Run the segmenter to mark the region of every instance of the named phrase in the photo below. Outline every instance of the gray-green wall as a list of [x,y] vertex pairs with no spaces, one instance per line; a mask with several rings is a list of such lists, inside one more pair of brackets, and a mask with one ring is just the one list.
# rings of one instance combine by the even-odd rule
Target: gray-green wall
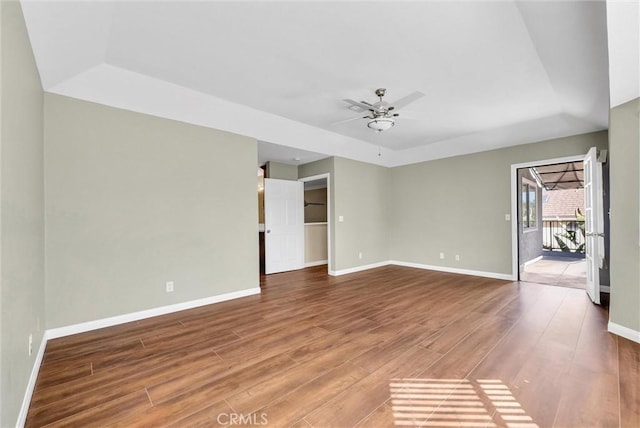
[[[45,97],[45,136],[46,249],[47,265],[46,274],[47,328],[53,328],[258,287],[258,227],[256,171],[257,146],[255,140],[224,132],[122,110],[47,93]],[[174,293],[165,293],[166,281],[174,281]]]
[[[388,199],[389,195],[389,169],[371,164],[336,157],[332,157],[298,167],[299,178],[308,177],[325,173],[330,173],[329,190],[331,229],[331,270],[338,271],[356,268],[389,260],[387,226],[389,219]],[[342,216],[343,222],[339,221]]]
[[[1,23],[0,88],[1,96],[0,119],[0,349],[0,426],[7,427],[15,425],[38,349],[42,340],[45,315],[44,266],[43,176],[43,93],[19,2],[1,1],[0,5]],[[33,354],[28,356],[28,337],[33,334]]]
[[[333,224],[335,231],[335,261],[334,270],[342,270],[387,261],[390,255],[388,249],[389,197],[389,182],[388,178],[389,170],[383,167],[342,158],[335,158],[334,171],[334,211],[335,215]],[[338,221],[342,215],[343,221]],[[362,252],[362,259],[358,257]]]
[[611,238],[610,277],[611,285],[610,308],[610,321],[640,333],[640,210],[639,206],[640,188],[640,98],[611,109],[610,116],[609,143],[610,153],[611,220],[610,227]]
[[[591,146],[607,148],[607,132],[603,131],[479,153],[398,167],[391,169],[391,190],[388,204],[391,208],[389,229],[391,258],[400,261],[502,274],[512,274],[511,247],[511,222],[505,220],[505,214],[511,214],[511,165],[520,163],[585,154]],[[445,252],[445,260],[439,258],[439,252]],[[455,254],[460,254],[460,262],[454,260]]]
[[[336,157],[299,166],[298,171],[299,178],[330,172],[330,196],[332,227],[331,261],[334,272],[391,260],[508,275],[512,273],[511,222],[505,220],[505,214],[511,214],[511,165],[515,164],[585,154],[591,146],[607,148],[607,132],[603,131],[479,153],[437,160],[393,168],[387,168]],[[445,253],[445,260],[439,258],[439,252]],[[460,261],[455,261],[455,254],[460,255]]]
[[265,177],[267,178],[289,180],[298,180],[298,168],[296,165],[292,165],[276,162],[270,161],[266,163],[266,172]]

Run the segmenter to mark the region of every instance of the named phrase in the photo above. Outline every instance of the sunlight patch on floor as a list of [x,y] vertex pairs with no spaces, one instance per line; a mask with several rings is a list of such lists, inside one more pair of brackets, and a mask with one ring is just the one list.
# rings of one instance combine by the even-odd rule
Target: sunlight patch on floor
[[393,379],[390,383],[391,402],[395,426],[484,427],[505,426],[509,428],[538,428],[538,426],[517,401],[507,386],[499,380],[489,379],[480,379],[472,381],[465,379],[435,379],[406,378],[402,379]]

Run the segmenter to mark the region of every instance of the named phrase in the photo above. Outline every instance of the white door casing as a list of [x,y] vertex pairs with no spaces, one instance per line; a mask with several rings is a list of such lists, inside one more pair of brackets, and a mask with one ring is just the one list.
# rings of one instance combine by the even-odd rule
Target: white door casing
[[584,162],[585,219],[585,235],[586,246],[585,246],[587,277],[586,291],[592,301],[597,304],[600,304],[600,292],[599,269],[603,263],[604,257],[604,230],[603,207],[602,176],[602,165],[597,158],[597,148],[593,147],[589,151],[585,157]]
[[511,212],[509,216],[506,220],[511,222],[512,260],[512,280],[517,281],[519,278],[519,264],[518,241],[518,232],[520,223],[518,213],[518,207],[520,203],[520,199],[521,191],[520,184],[517,179],[517,173],[518,169],[536,167],[536,166],[558,164],[571,162],[584,161],[584,155],[573,155],[564,157],[544,159],[511,165]]
[[[325,180],[327,188],[327,198],[326,202],[327,216],[327,267],[329,275],[334,275],[335,273],[332,269],[333,266],[332,261],[332,241],[331,234],[332,226],[331,203],[331,198],[330,173],[323,173],[316,175],[300,178],[299,181],[305,183],[310,181]],[[303,200],[304,198],[304,187],[303,189]]]
[[265,231],[265,273],[269,274],[304,268],[304,183],[296,181],[266,178],[264,183]]

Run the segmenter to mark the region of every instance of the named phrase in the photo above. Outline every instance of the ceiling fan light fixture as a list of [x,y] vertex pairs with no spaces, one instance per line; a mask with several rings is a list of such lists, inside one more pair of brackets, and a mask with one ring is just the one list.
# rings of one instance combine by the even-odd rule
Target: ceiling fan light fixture
[[391,128],[395,125],[395,120],[391,118],[383,117],[378,117],[380,118],[375,118],[371,120],[367,123],[367,127],[377,132],[381,132],[387,130]]

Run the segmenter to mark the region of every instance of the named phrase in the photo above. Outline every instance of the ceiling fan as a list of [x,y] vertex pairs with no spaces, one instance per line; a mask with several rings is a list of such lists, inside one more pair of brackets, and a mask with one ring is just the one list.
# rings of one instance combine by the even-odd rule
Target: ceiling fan
[[372,103],[364,101],[359,102],[351,99],[344,99],[345,102],[351,105],[350,109],[359,112],[369,111],[366,116],[352,118],[337,122],[335,123],[341,123],[361,119],[368,119],[367,126],[376,132],[381,132],[389,129],[395,125],[395,117],[399,117],[398,109],[407,105],[415,101],[424,96],[424,94],[418,91],[412,93],[400,99],[393,103],[389,103],[383,100],[386,93],[386,88],[377,88],[375,94],[379,97],[379,101]]

